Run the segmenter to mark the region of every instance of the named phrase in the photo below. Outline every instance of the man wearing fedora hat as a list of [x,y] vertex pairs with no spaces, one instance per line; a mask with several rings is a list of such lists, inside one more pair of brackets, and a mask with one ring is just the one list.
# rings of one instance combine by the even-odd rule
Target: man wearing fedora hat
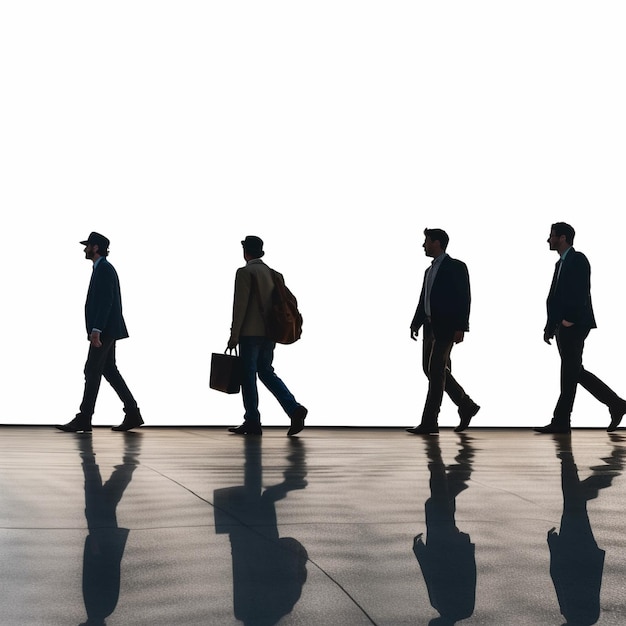
[[92,432],[91,423],[102,376],[107,380],[124,404],[125,417],[121,424],[111,429],[117,431],[126,431],[140,426],[144,423],[136,402],[133,396],[117,368],[115,354],[116,340],[129,337],[122,313],[121,294],[118,276],[113,266],[107,261],[109,241],[104,235],[92,231],[87,240],[79,242],[85,246],[85,257],[94,263],[85,306],[85,316],[87,335],[90,343],[88,355],[84,370],[85,380],[84,393],[79,412],[73,420],[66,424],[55,426],[60,430],[67,432]]
[[267,337],[265,313],[271,309],[274,286],[272,271],[261,259],[264,255],[262,240],[256,236],[248,236],[241,242],[246,265],[236,271],[232,324],[228,347],[231,351],[239,344],[242,369],[242,395],[245,412],[243,424],[238,427],[228,428],[230,432],[243,435],[262,435],[260,414],[258,408],[257,376],[276,398],[291,420],[291,426],[287,435],[292,436],[303,430],[307,409],[296,401],[293,395],[280,378],[276,375],[272,366],[275,342]]

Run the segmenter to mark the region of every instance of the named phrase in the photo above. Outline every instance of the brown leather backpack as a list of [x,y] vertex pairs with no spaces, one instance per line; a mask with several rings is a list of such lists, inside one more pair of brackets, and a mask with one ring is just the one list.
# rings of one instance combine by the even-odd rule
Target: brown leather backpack
[[253,276],[253,281],[262,315],[266,324],[266,336],[277,343],[290,344],[301,338],[303,319],[298,309],[296,298],[286,285],[281,274],[269,267],[274,285],[272,295],[272,304],[270,310],[265,312],[262,307],[258,284]]

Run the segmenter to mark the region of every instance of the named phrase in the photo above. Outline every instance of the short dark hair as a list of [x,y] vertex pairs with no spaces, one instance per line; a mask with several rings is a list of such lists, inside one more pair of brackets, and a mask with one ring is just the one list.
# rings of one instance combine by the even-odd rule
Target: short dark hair
[[551,229],[557,237],[564,235],[568,244],[572,245],[574,240],[575,234],[574,228],[570,225],[564,222],[559,222],[552,224]]
[[444,230],[437,228],[429,229],[431,228],[424,228],[424,235],[432,240],[433,242],[439,240],[442,249],[444,250],[447,248],[449,241],[449,236]]

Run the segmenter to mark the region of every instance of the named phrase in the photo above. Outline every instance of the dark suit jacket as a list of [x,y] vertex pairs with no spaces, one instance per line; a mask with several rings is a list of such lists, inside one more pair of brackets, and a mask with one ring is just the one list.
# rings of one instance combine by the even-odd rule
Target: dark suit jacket
[[[434,335],[436,339],[451,339],[456,331],[469,331],[469,320],[471,297],[468,269],[463,262],[448,256],[442,261],[432,287],[430,299],[431,307],[431,322]],[[418,306],[411,325],[411,330],[418,331],[426,320],[424,301],[427,269],[424,276],[424,281]]]
[[122,314],[121,294],[118,276],[113,266],[103,257],[93,271],[85,305],[85,320],[88,337],[93,328],[101,329],[103,337],[111,338],[116,340],[128,337],[127,329]]
[[590,288],[590,265],[585,255],[571,248],[562,263],[559,278],[557,282],[558,269],[560,261],[556,265],[551,287],[547,300],[547,321],[545,330],[552,336],[563,320],[566,320],[584,328],[597,328],[592,307]]

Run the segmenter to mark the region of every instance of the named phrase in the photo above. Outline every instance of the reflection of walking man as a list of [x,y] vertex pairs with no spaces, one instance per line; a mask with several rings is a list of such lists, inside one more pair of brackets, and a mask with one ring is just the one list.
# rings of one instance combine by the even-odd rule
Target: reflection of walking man
[[121,424],[112,428],[113,430],[124,431],[143,425],[143,421],[137,403],[117,368],[115,355],[117,339],[129,337],[122,313],[121,295],[118,276],[114,268],[107,260],[109,240],[99,233],[92,232],[87,240],[79,243],[85,246],[85,257],[93,262],[93,270],[85,306],[86,329],[90,346],[84,370],[85,380],[84,393],[79,412],[73,420],[63,425],[57,425],[58,429],[67,432],[92,432],[92,419],[102,376],[107,380],[124,404],[125,418]]
[[289,437],[303,430],[307,409],[296,401],[293,395],[284,383],[275,373],[272,365],[275,346],[275,342],[266,336],[266,316],[272,305],[272,294],[275,288],[272,270],[260,259],[264,255],[262,239],[255,236],[247,236],[242,243],[246,265],[238,269],[236,275],[231,333],[228,343],[228,348],[233,349],[239,344],[242,370],[242,395],[245,413],[243,425],[229,429],[232,433],[247,435],[262,435],[260,414],[258,408],[257,376],[276,398],[291,420],[291,426],[288,432]]
[[477,574],[475,556],[475,546],[471,541],[470,536],[457,528],[455,517],[457,496],[468,487],[472,471],[474,452],[470,436],[461,433],[459,452],[453,465],[445,467],[437,438],[427,438],[428,467],[430,472],[430,497],[425,504],[425,516],[427,528],[427,537],[425,543],[422,534],[415,536],[413,550],[421,568],[426,583],[431,604],[442,616],[433,620],[429,624],[453,624],[457,621],[470,617],[474,612]]
[[416,340],[419,330],[423,325],[423,368],[429,382],[427,396],[420,425],[406,430],[414,434],[430,434],[438,432],[438,418],[444,390],[458,407],[460,422],[455,431],[460,432],[466,429],[480,407],[472,401],[452,375],[450,355],[453,344],[463,342],[464,333],[469,330],[470,290],[468,270],[464,263],[449,256],[446,252],[449,238],[446,232],[440,229],[424,229],[425,240],[423,246],[426,255],[433,258],[431,266],[426,270],[419,303],[411,325],[411,338]]
[[602,381],[582,366],[582,358],[584,342],[591,329],[596,327],[590,292],[590,265],[585,255],[572,248],[575,232],[572,226],[561,221],[552,225],[548,241],[550,249],[556,251],[560,257],[556,265],[547,301],[547,321],[544,331],[544,341],[549,344],[555,336],[561,360],[561,392],[554,411],[551,424],[533,429],[541,433],[570,433],[570,420],[578,382],[597,399],[609,408],[611,422],[607,429],[610,433],[617,428],[626,412],[626,401],[622,399]]
[[571,436],[555,436],[557,456],[561,461],[561,481],[563,496],[563,509],[559,534],[554,527],[548,533],[547,539],[550,552],[550,570],[561,612],[568,624],[591,625],[598,621],[600,614],[600,595],[605,555],[605,551],[599,548],[593,534],[587,509],[587,502],[598,497],[600,490],[610,487],[614,479],[623,472],[626,450],[619,444],[623,442],[619,434],[612,434],[613,449],[610,455],[602,459],[604,463],[590,468],[593,473],[583,480],[580,480],[571,445]]
[[283,474],[283,482],[263,489],[263,472],[261,439],[254,437],[246,437],[244,442],[245,460],[243,485],[216,490],[214,494],[216,533],[229,533],[231,546],[233,581],[234,616],[248,626],[271,626],[280,622],[282,617],[290,613],[300,598],[307,576],[306,566],[308,558],[307,551],[301,543],[292,537],[279,537],[276,503],[286,497],[290,491],[303,489],[307,486],[304,442],[297,438],[288,439],[288,464]]
[[119,598],[121,565],[129,530],[118,526],[116,510],[124,492],[130,483],[133,473],[139,464],[138,460],[142,434],[129,433],[125,436],[123,463],[116,466],[108,481],[103,482],[93,449],[91,437],[77,439],[85,481],[85,513],[89,529],[89,533],[85,541],[83,568],[83,597],[88,618],[83,626],[104,626],[106,617],[110,616],[116,608]]

